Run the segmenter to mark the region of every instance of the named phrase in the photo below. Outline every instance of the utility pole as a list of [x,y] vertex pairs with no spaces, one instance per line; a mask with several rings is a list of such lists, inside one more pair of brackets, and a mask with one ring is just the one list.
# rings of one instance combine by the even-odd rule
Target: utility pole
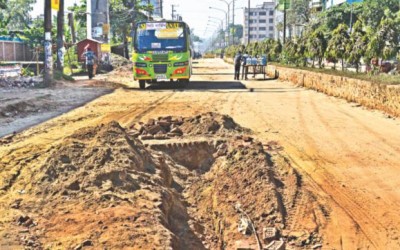
[[283,46],[285,46],[286,38],[286,0],[284,0],[284,11],[283,9],[284,13],[284,17],[283,32]]
[[147,0],[148,14],[148,20],[151,20],[151,16],[152,14],[150,10],[150,0]]
[[53,72],[52,48],[51,33],[52,24],[51,13],[51,0],[45,0],[44,9],[44,30],[45,34],[44,45],[44,86],[47,87],[51,85],[52,84]]
[[173,21],[175,17],[175,14],[173,14],[177,11],[175,9],[176,5],[172,4],[171,7],[172,5],[172,10],[171,17]]
[[57,61],[56,66],[57,64],[57,70],[63,73],[64,59],[64,41],[63,37],[64,31],[64,0],[59,0],[59,9],[57,15]]
[[248,43],[246,44],[250,44],[250,0],[248,0],[248,35],[247,33],[248,37]]
[[93,0],[87,0],[86,3],[86,11],[87,17],[86,15],[87,21],[86,27],[87,29],[87,34],[86,38],[89,39],[93,38],[92,37],[92,5],[91,1]]
[[234,40],[236,31],[235,26],[235,0],[233,0],[232,3],[233,4],[232,11],[232,30],[233,28],[232,37],[232,44],[235,45],[235,38]]
[[160,4],[159,2],[160,6],[160,15],[162,19],[163,17],[163,0],[160,0]]
[[70,27],[72,40],[72,42],[74,45],[76,41],[76,37],[74,23],[74,16],[72,12],[70,13],[68,13],[68,23]]

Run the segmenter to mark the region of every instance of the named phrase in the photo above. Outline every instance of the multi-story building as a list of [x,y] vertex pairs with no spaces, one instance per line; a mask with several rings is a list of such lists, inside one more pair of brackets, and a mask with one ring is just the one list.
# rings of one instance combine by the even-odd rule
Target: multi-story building
[[271,39],[275,37],[275,17],[276,13],[275,8],[276,4],[275,1],[268,1],[270,2],[265,2],[261,5],[257,6],[258,7],[247,9],[249,8],[244,8],[244,32],[243,43],[248,43],[248,39],[250,39],[250,42],[257,41],[261,41],[267,38],[271,38]]

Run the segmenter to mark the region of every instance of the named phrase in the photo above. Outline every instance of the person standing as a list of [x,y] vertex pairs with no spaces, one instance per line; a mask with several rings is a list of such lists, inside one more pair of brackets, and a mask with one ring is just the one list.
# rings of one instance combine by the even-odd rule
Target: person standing
[[239,51],[236,55],[234,59],[234,69],[235,71],[234,76],[234,80],[239,80],[240,72],[240,70],[242,58],[241,52]]
[[248,51],[245,51],[243,56],[242,57],[242,81],[244,77],[245,80],[248,80],[247,76],[248,72],[247,60],[249,56],[247,52]]
[[95,60],[98,58],[94,55],[96,54],[90,49],[92,48],[88,47],[86,52],[83,53],[84,58],[85,56],[86,61],[86,65],[88,73],[89,80],[90,79],[92,79],[94,75],[93,76],[93,71],[95,63]]

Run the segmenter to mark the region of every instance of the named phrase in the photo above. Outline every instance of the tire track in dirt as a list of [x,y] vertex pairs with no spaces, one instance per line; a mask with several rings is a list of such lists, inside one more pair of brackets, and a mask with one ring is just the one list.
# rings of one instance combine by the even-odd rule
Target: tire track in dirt
[[[320,197],[318,200],[325,200],[327,199],[320,194],[326,194],[322,190],[310,177],[306,176],[306,179],[302,176],[301,184],[297,192],[294,202],[293,200],[294,209],[289,207],[288,206],[287,222],[285,226],[290,231],[295,231],[299,229],[305,229],[301,225],[301,221],[305,214],[306,214],[309,207],[310,197],[311,194]],[[261,107],[253,102],[248,101],[244,97],[242,100],[246,101],[245,108],[246,107],[252,107],[245,110],[253,113],[253,119],[257,119],[260,120],[260,124],[264,124],[271,129],[273,129],[273,125],[266,120],[260,113],[258,109]],[[230,115],[235,118],[236,111],[239,104],[236,101],[239,96],[240,95],[236,95],[227,105],[231,105],[231,111]],[[290,158],[278,152],[275,152],[278,156],[287,160],[290,165]],[[315,217],[322,219],[329,220],[326,216],[322,215],[322,217],[315,214]],[[319,219],[315,219],[315,222],[318,227],[322,227],[322,222],[316,221]],[[283,136],[289,141],[291,139],[285,136]],[[312,189],[314,193],[310,191]]]
[[[349,118],[350,119],[356,124],[360,126],[362,128],[372,136],[376,138],[379,142],[385,145],[386,145],[386,147],[393,151],[397,153],[400,153],[400,147],[396,147],[393,145],[387,142],[387,138],[384,137],[377,132],[373,129],[369,127],[363,122],[359,119],[345,111],[343,108],[339,107],[338,106],[338,111]],[[386,150],[385,153],[387,153]]]
[[[368,217],[368,221],[365,221],[366,227],[370,229],[369,222],[377,228],[369,230],[377,231],[374,229],[379,229],[380,232],[383,232],[387,235],[391,235],[389,224],[385,224],[378,219],[371,213],[367,212],[367,210],[373,211],[372,207],[374,207],[372,201],[366,203],[364,198],[358,194],[353,192],[347,188],[346,192],[342,192],[343,194],[346,193],[346,195],[352,203],[354,205],[348,206],[351,207],[356,206],[360,209],[354,209],[357,213],[361,213],[360,219],[364,220]],[[352,162],[355,162],[361,166],[365,166],[367,164],[365,160],[358,158],[359,153],[354,151],[350,145],[346,140],[339,138],[341,137],[337,131],[330,123],[326,121],[322,113],[316,104],[314,98],[309,98],[311,106],[317,117],[329,133],[326,133],[332,136],[335,141],[337,141],[343,151],[348,152],[354,152],[348,155]],[[374,178],[374,185],[378,185],[382,190],[390,190],[393,188],[379,178]],[[368,176],[374,176],[374,172],[371,172],[367,167],[362,169],[366,172]],[[367,129],[367,135],[374,137]],[[330,173],[329,175],[331,176],[330,180],[334,180],[334,178]],[[397,226],[398,222],[390,221]],[[377,147],[373,150],[379,150],[379,147]],[[381,150],[385,153],[389,153],[385,150]],[[374,234],[373,231],[369,233]],[[366,207],[367,204],[370,207]],[[350,198],[350,194],[352,194]],[[379,200],[383,201],[382,199]]]
[[[370,224],[371,224],[383,231],[388,231],[385,227],[374,218],[371,218],[371,215],[365,213],[360,205],[355,202],[353,198],[349,197],[346,193],[338,188],[334,181],[336,178],[326,170],[324,166],[311,157],[310,159],[310,160],[315,162],[319,172],[313,172],[309,177],[317,175],[323,179],[323,184],[329,186],[329,188],[320,187],[328,194],[329,194],[333,201],[347,214],[373,246],[378,249],[378,246],[385,246],[379,240],[375,238],[375,231],[371,233]],[[325,121],[320,113],[318,113],[316,105],[312,98],[308,98],[311,107],[315,113],[318,119],[321,123],[329,132],[325,133],[333,135],[333,139],[339,143],[343,147],[348,150],[350,150],[347,144],[343,142],[333,128]],[[300,122],[305,126],[307,142],[313,145],[317,145],[314,139],[310,136],[312,132],[308,125],[308,124],[304,117],[305,109],[301,101],[301,96],[298,94],[297,104],[300,108],[299,112]],[[323,157],[316,152],[316,156],[319,160]],[[310,171],[298,164],[300,168],[307,172]],[[304,152],[306,157],[310,157],[306,152]],[[354,159],[356,162],[361,163],[358,159]]]
[[[102,118],[107,120],[111,119],[119,121],[123,120],[124,118],[131,117],[129,120],[128,125],[129,126],[140,121],[143,117],[152,111],[172,97],[175,93],[176,92],[171,92],[173,93],[166,94],[147,104],[147,108],[142,109],[141,107],[135,107],[132,109],[130,109],[121,113],[117,115],[115,115],[115,111],[104,118]],[[136,112],[136,111],[141,111],[137,113]]]

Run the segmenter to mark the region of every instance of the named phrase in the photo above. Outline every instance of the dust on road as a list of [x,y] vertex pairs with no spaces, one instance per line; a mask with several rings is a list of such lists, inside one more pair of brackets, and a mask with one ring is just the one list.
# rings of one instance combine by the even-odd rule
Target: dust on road
[[[239,203],[252,220],[264,245],[263,228],[275,228],[288,241],[287,248],[306,248],[323,246],[328,249],[399,249],[400,214],[397,210],[400,198],[398,189],[400,166],[400,125],[398,120],[388,119],[382,113],[366,110],[350,103],[277,81],[232,81],[233,76],[215,73],[229,73],[233,67],[216,59],[199,61],[194,72],[214,74],[195,76],[187,89],[170,89],[165,86],[151,86],[141,92],[132,81],[129,69],[116,72],[110,80],[127,86],[66,114],[17,134],[9,143],[0,146],[0,205],[0,241],[2,246],[17,247],[31,245],[70,248],[78,246],[108,246],[123,247],[127,241],[135,242],[137,247],[156,242],[159,247],[167,245],[179,250],[191,245],[193,249],[233,247],[237,244],[256,246],[257,242],[253,234],[240,234],[237,227],[244,224],[235,205]],[[201,133],[195,137],[183,133],[183,137],[164,139],[160,142],[136,140],[139,130],[129,132],[136,124],[160,117],[191,117],[200,124],[208,111],[231,116],[237,124],[252,130],[252,142],[244,140],[240,131],[236,135]],[[210,159],[209,165],[195,162],[191,166],[203,165],[207,172],[186,168],[183,160],[196,153],[200,151],[201,159]],[[94,171],[102,160],[119,167]],[[132,164],[138,167],[133,175],[126,172]],[[120,178],[134,178],[128,184]],[[91,151],[96,151],[96,158],[88,156]],[[130,203],[134,196],[141,202]],[[137,188],[145,183],[149,188]],[[130,236],[122,230],[134,232]],[[79,192],[83,186],[86,192]],[[210,142],[221,141],[216,145]],[[215,154],[222,149],[221,155]]]

